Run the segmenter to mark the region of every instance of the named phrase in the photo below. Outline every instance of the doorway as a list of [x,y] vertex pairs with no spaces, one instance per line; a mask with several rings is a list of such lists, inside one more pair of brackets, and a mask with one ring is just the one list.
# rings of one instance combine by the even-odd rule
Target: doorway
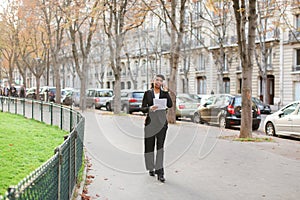
[[268,98],[267,97],[268,101],[267,103],[271,105],[274,105],[274,79],[275,79],[273,75],[268,75],[267,78],[267,84],[266,86]]
[[[267,75],[266,86],[266,92],[267,96],[265,104],[266,103],[272,105],[274,104],[274,79],[275,79],[273,75]],[[263,80],[261,76],[259,79],[259,91],[260,97],[259,95],[260,100],[264,101],[263,84]]]

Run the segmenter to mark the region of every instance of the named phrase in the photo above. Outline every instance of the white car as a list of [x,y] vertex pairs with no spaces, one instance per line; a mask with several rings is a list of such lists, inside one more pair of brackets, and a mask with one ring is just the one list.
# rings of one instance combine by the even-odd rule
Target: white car
[[267,135],[271,135],[275,136],[280,135],[296,137],[300,137],[300,101],[296,101],[287,105],[276,112],[272,114],[267,116],[264,122],[265,132]]

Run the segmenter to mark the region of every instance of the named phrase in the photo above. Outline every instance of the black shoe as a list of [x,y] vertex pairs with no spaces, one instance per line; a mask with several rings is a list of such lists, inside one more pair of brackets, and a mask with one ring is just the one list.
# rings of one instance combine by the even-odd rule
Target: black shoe
[[150,177],[151,176],[155,176],[155,172],[151,170],[149,172]]
[[158,180],[162,182],[165,182],[165,179],[163,175],[158,175]]

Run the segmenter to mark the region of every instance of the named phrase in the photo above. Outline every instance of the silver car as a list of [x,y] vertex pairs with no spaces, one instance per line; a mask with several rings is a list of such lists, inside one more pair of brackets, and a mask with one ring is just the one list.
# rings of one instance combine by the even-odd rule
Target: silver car
[[296,101],[287,105],[273,114],[267,116],[264,123],[265,131],[266,134],[275,136],[278,135],[282,135],[296,137],[300,137],[300,101]]
[[87,107],[89,107],[99,109],[103,108],[101,107],[106,107],[106,103],[108,99],[110,99],[113,95],[113,90],[111,89],[98,89],[90,88],[89,90],[88,88],[86,101]]

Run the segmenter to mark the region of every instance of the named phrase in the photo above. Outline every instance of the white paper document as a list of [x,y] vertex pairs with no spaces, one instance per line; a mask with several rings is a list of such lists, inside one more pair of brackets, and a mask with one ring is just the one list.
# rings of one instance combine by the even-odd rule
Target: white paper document
[[167,99],[165,98],[163,99],[154,99],[154,106],[157,106],[158,107],[157,110],[165,110],[167,107]]

